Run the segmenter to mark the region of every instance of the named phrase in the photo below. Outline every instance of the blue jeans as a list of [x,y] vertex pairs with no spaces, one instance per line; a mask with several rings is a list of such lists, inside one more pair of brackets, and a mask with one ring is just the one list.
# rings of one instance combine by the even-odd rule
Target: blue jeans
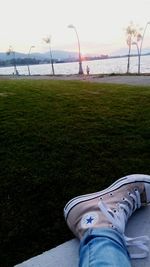
[[131,267],[131,264],[129,255],[122,235],[117,231],[113,229],[105,228],[97,228],[93,229],[88,229],[85,234],[82,240],[81,239],[80,249],[79,254],[80,252],[80,258],[79,267],[101,267],[99,266],[106,267]]

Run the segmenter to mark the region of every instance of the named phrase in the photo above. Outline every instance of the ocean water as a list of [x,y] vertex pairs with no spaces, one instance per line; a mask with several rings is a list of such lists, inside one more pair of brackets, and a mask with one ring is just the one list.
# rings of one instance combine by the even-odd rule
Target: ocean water
[[[88,65],[90,69],[90,74],[100,74],[121,73],[126,73],[127,69],[127,58],[114,58],[112,59],[104,59],[100,60],[84,61],[82,62],[83,68],[84,73],[86,73],[86,66]],[[72,62],[70,63],[60,63],[54,64],[55,74],[60,75],[58,74],[63,75],[63,74],[67,75],[72,74],[77,74],[79,69],[79,65],[78,62]],[[45,75],[52,74],[51,64],[40,64],[38,65],[30,65],[30,69],[31,75]],[[141,59],[141,73],[150,73],[150,56],[142,56]],[[130,64],[130,72],[133,73],[137,73],[138,67],[138,57],[131,57]],[[0,75],[10,75],[14,73],[14,68],[13,66],[11,67],[4,67],[0,68]],[[28,70],[27,66],[17,66],[17,69],[20,75],[28,75]]]

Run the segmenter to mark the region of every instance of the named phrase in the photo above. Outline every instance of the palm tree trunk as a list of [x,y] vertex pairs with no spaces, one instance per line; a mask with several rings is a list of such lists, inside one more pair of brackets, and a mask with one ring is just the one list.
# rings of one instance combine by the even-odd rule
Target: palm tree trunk
[[129,73],[130,67],[130,55],[131,49],[131,45],[129,45],[128,58],[127,69],[127,73]]

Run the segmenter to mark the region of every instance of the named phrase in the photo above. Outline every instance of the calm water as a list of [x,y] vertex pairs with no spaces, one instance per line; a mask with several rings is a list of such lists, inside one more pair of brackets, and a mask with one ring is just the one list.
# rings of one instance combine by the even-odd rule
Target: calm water
[[[100,74],[107,73],[105,74],[114,73],[125,73],[127,69],[127,58],[118,58],[114,59],[95,60],[91,61],[83,61],[83,69],[85,73],[86,71],[87,64],[90,68],[90,74]],[[78,64],[79,63],[76,62],[72,63],[60,63],[54,64],[55,72],[55,74],[77,74],[78,72]],[[48,64],[42,64],[38,65],[30,65],[30,69],[31,75],[43,75],[52,74],[51,66]],[[141,58],[141,73],[150,73],[150,56],[144,56],[142,57]],[[137,72],[138,62],[138,58],[136,57],[132,57],[131,59],[130,68],[130,72],[135,73]],[[15,68],[11,67],[2,67],[4,68],[0,68],[0,75],[8,75],[13,73]],[[28,75],[28,71],[27,66],[17,66],[20,75]]]

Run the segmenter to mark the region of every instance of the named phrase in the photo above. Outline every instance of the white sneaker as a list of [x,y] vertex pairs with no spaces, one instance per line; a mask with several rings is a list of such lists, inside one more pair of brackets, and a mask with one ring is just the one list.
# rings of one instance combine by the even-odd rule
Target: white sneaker
[[67,223],[69,227],[76,236],[81,239],[87,229],[92,228],[111,227],[117,230],[124,236],[127,246],[136,246],[140,248],[144,251],[143,253],[131,255],[132,258],[143,258],[147,256],[148,252],[147,243],[149,239],[146,237],[133,238],[129,238],[124,235],[125,229],[126,224],[128,219],[136,209],[140,208],[143,205],[147,205],[150,201],[150,175],[135,174],[133,175],[126,176],[118,180],[106,189],[98,192],[79,196],[72,199],[67,203],[64,209],[64,215]]

